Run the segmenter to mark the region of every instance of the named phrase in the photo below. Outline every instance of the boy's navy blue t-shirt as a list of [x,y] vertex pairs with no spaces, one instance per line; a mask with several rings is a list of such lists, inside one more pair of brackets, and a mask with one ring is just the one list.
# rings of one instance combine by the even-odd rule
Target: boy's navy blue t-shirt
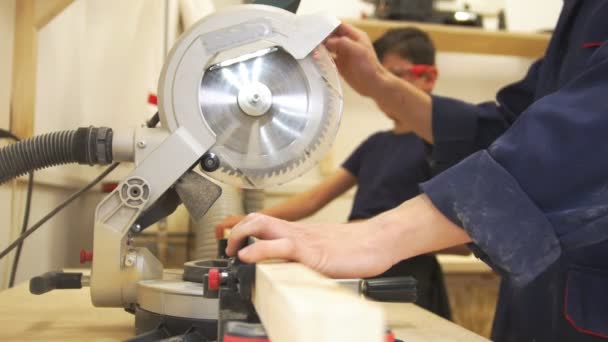
[[342,165],[349,172],[356,177],[358,187],[351,212],[347,220],[367,219],[398,206],[405,201],[414,197],[420,193],[418,184],[427,181],[430,177],[430,168],[427,160],[428,148],[424,141],[413,133],[396,134],[390,130],[373,134],[354,151]]

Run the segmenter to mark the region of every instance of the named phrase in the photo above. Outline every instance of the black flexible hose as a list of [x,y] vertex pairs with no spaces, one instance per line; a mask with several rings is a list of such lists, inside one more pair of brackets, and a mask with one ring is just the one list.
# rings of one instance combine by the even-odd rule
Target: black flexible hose
[[63,164],[75,163],[93,165],[105,165],[112,162],[112,130],[104,127],[99,128],[89,127],[69,131],[55,132],[33,137],[10,145],[0,149],[0,185],[31,171]]

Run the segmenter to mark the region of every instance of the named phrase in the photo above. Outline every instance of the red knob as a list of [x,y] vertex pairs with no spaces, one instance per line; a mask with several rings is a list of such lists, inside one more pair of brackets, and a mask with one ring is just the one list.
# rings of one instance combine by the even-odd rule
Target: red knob
[[80,254],[80,263],[83,264],[87,262],[91,262],[93,259],[93,252],[88,251],[84,249],[81,249]]
[[214,268],[213,268],[208,271],[208,289],[211,290],[217,290],[219,289],[220,281],[220,274],[218,269]]

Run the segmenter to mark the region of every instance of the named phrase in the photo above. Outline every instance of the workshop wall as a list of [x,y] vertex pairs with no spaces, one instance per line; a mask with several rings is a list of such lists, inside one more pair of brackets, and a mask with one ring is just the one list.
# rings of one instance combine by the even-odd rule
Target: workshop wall
[[549,0],[523,1],[519,0],[505,0],[505,5],[508,29],[514,31],[532,32],[550,29],[554,27],[563,4],[563,1]]
[[[39,49],[35,132],[38,133],[86,125],[105,125],[116,128],[118,122],[123,127],[139,125],[150,113],[147,102],[148,94],[156,91],[157,80],[163,61],[163,0],[107,1],[97,0],[76,1],[39,32]],[[62,87],[52,87],[58,84]]]
[[[155,109],[147,103],[149,93],[156,93],[157,81],[165,54],[164,44],[165,0],[88,0],[74,2],[38,33],[36,108],[34,123],[35,134],[92,125],[116,127],[131,127],[140,125]],[[64,266],[77,266],[77,253],[81,247],[91,247],[94,209],[103,196],[100,192],[92,191],[70,206],[66,213],[51,221],[29,239],[23,256],[18,280],[25,280],[41,272]],[[101,172],[102,167],[64,166],[37,172],[34,199],[36,211],[32,215],[32,222],[53,208],[72,192]],[[19,232],[26,185],[21,183],[13,190],[12,185],[2,185],[0,193],[0,207],[8,215],[0,215],[0,247],[16,237]],[[0,10],[0,52],[0,71],[11,70],[11,63],[5,57],[5,50],[12,59],[12,39],[4,39],[5,35],[13,37],[14,15],[14,0],[3,0]],[[187,20],[196,20],[209,5],[203,6],[199,0],[170,0],[168,4],[168,48],[177,37],[178,25],[178,6],[184,6],[190,10]],[[0,88],[0,106],[0,125],[8,124],[8,113],[4,116],[4,108],[8,109],[8,100],[10,93],[10,79],[2,73]],[[0,288],[5,284],[11,258],[0,266]],[[110,175],[107,180],[121,180],[128,172],[130,167],[124,166]],[[64,242],[59,244],[43,232],[52,232]],[[46,262],[35,262],[42,257]]]
[[[138,124],[151,112],[146,100],[149,92],[154,92],[163,57],[162,38],[164,0],[88,0],[76,1],[39,33],[38,72],[35,125],[36,133],[88,125],[130,126]],[[73,263],[74,255],[83,242],[90,239],[94,208],[102,195],[92,192],[51,222],[27,242],[18,279],[23,280],[50,269]],[[435,93],[458,97],[475,102],[492,98],[499,87],[521,77],[531,61],[526,59],[452,54],[441,54],[437,57],[441,76]],[[345,105],[343,120],[332,154],[333,165],[338,166],[359,142],[375,131],[390,127],[390,122],[377,109],[374,103],[355,94],[348,86],[344,85]],[[100,168],[66,167],[40,174],[34,197],[33,222],[54,207],[74,189],[99,172]],[[10,93],[15,0],[1,0],[0,8],[0,127],[9,127],[8,113]],[[505,0],[510,24],[514,29],[525,30],[549,27],[555,20],[562,1],[546,0],[524,3],[514,0]],[[0,248],[15,237],[20,227],[24,188],[23,182],[15,192],[11,184],[0,187]],[[339,17],[358,17],[361,11],[370,11],[370,5],[354,0],[303,0],[300,13],[327,11]],[[282,188],[271,190],[268,204],[272,205],[293,193],[307,188],[322,178],[316,168],[303,177]],[[340,221],[347,218],[352,192],[316,215],[314,221]],[[0,265],[0,288],[6,283],[9,259]],[[214,5],[218,8],[240,2],[236,0],[213,0]],[[111,178],[121,180],[124,170]],[[177,1],[173,0],[170,5],[175,8]],[[528,15],[534,15],[534,20],[529,20]],[[177,24],[172,16],[172,26]]]
[[[14,39],[15,0],[5,0],[0,2],[0,128],[5,129],[9,129],[10,119],[10,93],[12,78],[13,43]],[[0,249],[4,248],[8,243],[11,233],[11,227],[13,216],[12,196],[13,192],[11,186],[4,185],[0,187]],[[0,261],[0,289],[3,289],[7,261]],[[0,141],[0,147],[4,143]]]
[[[114,1],[89,0],[76,1],[38,33],[38,53],[35,125],[35,134],[90,125],[125,126],[138,125],[151,111],[147,102],[148,92],[154,92],[163,57],[163,0]],[[101,198],[101,194],[93,192],[84,196],[30,237],[25,244],[17,280],[22,281],[40,273],[68,265],[75,266],[80,247],[85,247],[91,239],[94,209]],[[73,191],[100,172],[101,168],[92,168],[81,166],[65,166],[37,173],[32,213],[30,222],[34,222],[57,205]],[[11,70],[12,42],[14,22],[14,1],[2,0],[0,8],[0,83],[0,125],[8,124],[8,107],[10,92],[10,78],[5,76],[5,70]],[[0,248],[17,237],[20,229],[25,192],[25,183],[17,185],[3,185],[0,189],[0,207],[5,214],[0,215]],[[0,289],[7,283],[11,258],[0,264]],[[124,170],[109,178],[120,179]]]

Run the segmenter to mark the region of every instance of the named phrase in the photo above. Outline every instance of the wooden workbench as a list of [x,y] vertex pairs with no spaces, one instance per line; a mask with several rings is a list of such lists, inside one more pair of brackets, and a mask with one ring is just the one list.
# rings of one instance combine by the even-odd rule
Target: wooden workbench
[[[96,308],[90,305],[89,289],[55,291],[39,296],[29,294],[27,283],[0,293],[0,341],[121,341],[132,336],[134,331],[134,321],[133,316],[118,308]],[[397,336],[405,342],[463,341],[472,342],[487,340],[412,304],[392,304],[384,304],[388,322]]]

